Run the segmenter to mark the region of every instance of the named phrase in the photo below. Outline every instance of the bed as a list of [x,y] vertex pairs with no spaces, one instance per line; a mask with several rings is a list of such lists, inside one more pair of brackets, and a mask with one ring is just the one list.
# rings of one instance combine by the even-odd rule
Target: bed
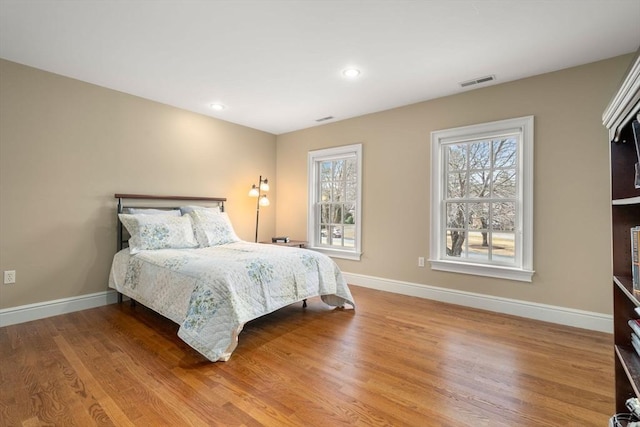
[[247,242],[238,238],[224,210],[225,198],[217,198],[115,194],[118,201],[118,250],[113,259],[108,286],[118,292],[120,303],[123,295],[148,307],[180,325],[178,336],[210,361],[227,361],[237,346],[238,336],[247,322],[291,304],[318,296],[328,305],[338,307],[355,306],[352,295],[337,265],[328,257],[313,250]]

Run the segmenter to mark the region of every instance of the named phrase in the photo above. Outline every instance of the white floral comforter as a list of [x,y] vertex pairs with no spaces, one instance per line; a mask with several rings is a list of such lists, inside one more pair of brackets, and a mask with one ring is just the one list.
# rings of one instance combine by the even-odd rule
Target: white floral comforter
[[140,252],[128,258],[126,273],[122,279],[124,268],[115,262],[121,254],[117,254],[112,267],[109,286],[168,317],[180,325],[178,336],[211,361],[228,360],[237,344],[237,337],[246,322],[298,301],[320,295],[324,302],[333,306],[342,306],[347,303],[355,307],[352,295],[337,265],[328,256],[309,250],[243,242],[237,242],[214,247],[194,249],[166,249]]

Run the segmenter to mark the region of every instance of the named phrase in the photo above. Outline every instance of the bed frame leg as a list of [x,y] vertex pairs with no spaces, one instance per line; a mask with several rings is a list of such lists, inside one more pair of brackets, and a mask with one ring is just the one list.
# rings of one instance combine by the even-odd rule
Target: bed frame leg
[[302,307],[305,308],[307,307],[307,300],[305,299],[304,298]]
[[[117,294],[117,301],[120,305],[123,301],[123,294],[119,292]],[[135,307],[136,306],[136,302],[134,299],[130,299],[130,305],[131,307]]]

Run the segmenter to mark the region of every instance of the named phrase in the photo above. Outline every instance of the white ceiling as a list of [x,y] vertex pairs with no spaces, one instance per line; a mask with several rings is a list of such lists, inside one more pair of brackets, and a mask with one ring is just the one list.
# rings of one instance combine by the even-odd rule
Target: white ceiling
[[[458,83],[488,75],[496,75],[495,84],[604,59],[635,51],[640,46],[640,0],[412,0],[317,0],[192,1],[0,0],[0,57],[48,71],[275,134],[279,134],[318,125],[316,119],[332,115],[335,121],[465,91]],[[350,65],[363,71],[357,80],[345,79],[340,72]],[[208,106],[218,101],[228,108],[218,113]]]

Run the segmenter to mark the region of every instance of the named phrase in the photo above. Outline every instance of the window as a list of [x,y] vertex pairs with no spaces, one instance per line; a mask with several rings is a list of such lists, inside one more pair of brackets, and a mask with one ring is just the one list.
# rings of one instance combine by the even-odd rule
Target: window
[[309,190],[309,211],[308,232],[309,246],[330,256],[359,260],[361,252],[361,179],[362,148],[361,144],[311,151],[308,156]]
[[430,260],[432,269],[527,281],[531,281],[533,260],[533,116],[432,132],[431,139],[432,184],[431,191],[431,247]]

